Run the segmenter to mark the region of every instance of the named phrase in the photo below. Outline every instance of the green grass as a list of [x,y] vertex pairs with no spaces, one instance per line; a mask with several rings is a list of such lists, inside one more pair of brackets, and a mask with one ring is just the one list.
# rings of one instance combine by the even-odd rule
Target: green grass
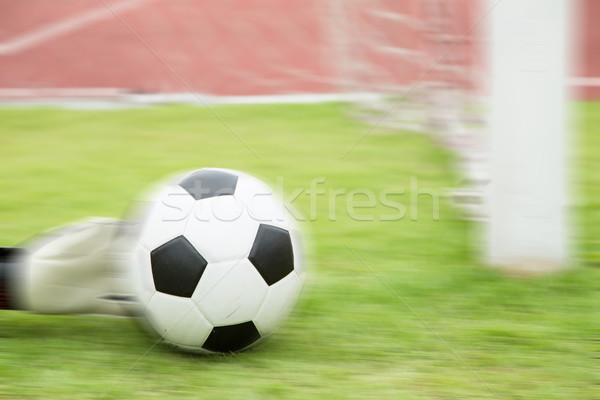
[[[42,316],[12,311],[0,312],[0,398],[79,399],[104,398],[301,399],[591,399],[600,380],[597,352],[600,263],[600,104],[576,104],[579,131],[572,180],[579,188],[573,215],[580,229],[574,231],[576,255],[568,272],[542,278],[514,279],[480,265],[476,256],[476,227],[457,218],[457,213],[442,199],[439,222],[433,219],[431,198],[419,196],[417,222],[407,217],[399,221],[379,221],[391,209],[359,210],[361,216],[373,212],[376,222],[355,221],[345,213],[345,196],[337,197],[335,218],[329,217],[330,198],[321,196],[312,211],[309,195],[301,195],[294,204],[308,217],[314,211],[314,219],[303,223],[310,240],[310,273],[297,309],[279,332],[252,350],[232,356],[190,356],[160,344],[147,351],[154,343],[131,320],[98,317]],[[324,189],[406,189],[405,194],[393,198],[409,206],[411,176],[418,178],[419,187],[441,191],[456,184],[452,154],[438,148],[425,136],[412,134],[369,134],[345,159],[340,157],[360,138],[366,128],[345,118],[342,105],[331,105],[218,107],[217,112],[257,155],[259,159],[206,109],[180,106],[112,111],[73,111],[49,109],[0,110],[0,244],[13,245],[42,230],[88,215],[120,217],[132,198],[147,185],[173,171],[212,166],[242,169],[274,184],[282,176],[286,193],[309,186],[312,178],[325,177]]]

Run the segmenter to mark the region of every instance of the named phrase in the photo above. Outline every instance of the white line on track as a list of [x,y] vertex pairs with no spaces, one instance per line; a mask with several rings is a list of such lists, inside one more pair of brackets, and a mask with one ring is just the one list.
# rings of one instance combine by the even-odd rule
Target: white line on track
[[[24,34],[0,43],[0,55],[7,55],[20,52],[36,46],[55,38],[69,33],[85,27],[95,22],[105,19],[114,18],[113,11],[104,6],[102,6],[91,10],[83,12],[77,15],[54,22]],[[139,7],[144,4],[154,0],[126,0],[111,6],[112,10],[117,11],[123,11]]]

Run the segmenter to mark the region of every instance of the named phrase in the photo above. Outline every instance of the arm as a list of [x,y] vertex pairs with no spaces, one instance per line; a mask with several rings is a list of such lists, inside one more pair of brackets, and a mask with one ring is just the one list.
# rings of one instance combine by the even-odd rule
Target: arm
[[15,248],[0,248],[0,309],[21,309],[46,314],[95,314],[129,316],[136,310],[135,299],[128,292],[127,270],[115,261],[128,250],[127,223],[111,219],[92,218],[53,231],[27,243],[26,250]]
[[0,309],[19,309],[14,295],[13,294],[15,284],[14,281],[15,267],[17,269],[18,261],[26,252],[23,248],[7,247],[0,247]]

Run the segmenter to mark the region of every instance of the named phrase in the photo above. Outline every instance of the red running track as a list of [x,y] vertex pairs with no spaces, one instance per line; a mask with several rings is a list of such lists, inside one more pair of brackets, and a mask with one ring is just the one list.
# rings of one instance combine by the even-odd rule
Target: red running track
[[[118,17],[100,0],[0,0],[0,89],[21,88],[119,88],[134,92],[161,93],[197,92],[224,95],[319,93],[338,91],[335,55],[331,54],[331,31],[323,21],[327,13],[327,0],[105,0]],[[594,51],[600,41],[600,25],[591,24],[594,12],[600,12],[600,1],[587,0],[589,10],[583,13],[590,23],[582,23],[581,48],[582,67],[577,76],[600,76],[600,52]],[[600,88],[586,88],[586,97],[600,98]],[[454,0],[463,4],[470,4],[462,0]]]

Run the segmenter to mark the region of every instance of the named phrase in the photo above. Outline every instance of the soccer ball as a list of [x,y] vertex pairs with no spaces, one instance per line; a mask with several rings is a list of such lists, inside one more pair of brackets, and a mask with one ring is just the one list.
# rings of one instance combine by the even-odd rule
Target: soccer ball
[[180,348],[197,352],[233,352],[245,349],[275,331],[292,309],[300,293],[304,276],[304,267],[300,236],[290,212],[279,197],[263,182],[240,171],[206,168],[186,173],[163,185],[149,199],[134,245],[135,249],[129,261],[135,295],[141,304],[150,325],[165,341]]

